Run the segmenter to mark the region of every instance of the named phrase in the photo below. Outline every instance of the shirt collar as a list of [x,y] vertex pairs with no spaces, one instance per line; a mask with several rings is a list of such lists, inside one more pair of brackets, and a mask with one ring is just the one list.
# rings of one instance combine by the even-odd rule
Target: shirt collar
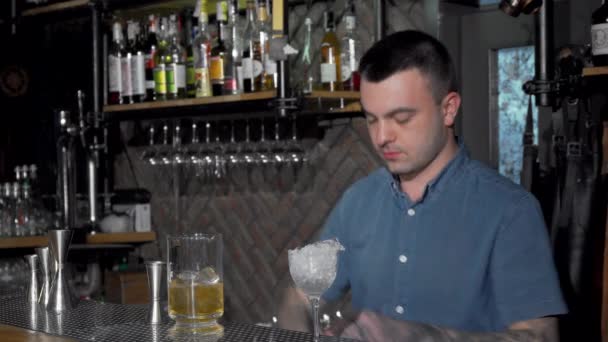
[[446,186],[454,182],[456,177],[460,174],[462,174],[461,170],[464,166],[469,160],[469,156],[468,151],[462,142],[458,142],[459,147],[456,155],[452,159],[444,168],[427,186],[427,192],[439,192],[443,190]]
[[[458,150],[456,154],[452,159],[436,177],[427,184],[422,200],[431,192],[440,192],[448,185],[454,182],[454,177],[461,173],[459,172],[462,168],[469,160],[468,150],[462,141],[458,141]],[[394,194],[395,195],[400,198],[407,197],[401,190],[400,185],[400,181],[398,175],[390,173],[386,168],[388,177],[390,182],[390,186]]]

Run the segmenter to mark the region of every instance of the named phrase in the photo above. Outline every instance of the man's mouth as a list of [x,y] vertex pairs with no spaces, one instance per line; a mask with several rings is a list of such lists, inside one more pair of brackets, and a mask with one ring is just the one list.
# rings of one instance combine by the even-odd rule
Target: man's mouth
[[382,154],[384,159],[387,160],[394,160],[398,158],[400,154],[400,152],[394,151],[383,151]]

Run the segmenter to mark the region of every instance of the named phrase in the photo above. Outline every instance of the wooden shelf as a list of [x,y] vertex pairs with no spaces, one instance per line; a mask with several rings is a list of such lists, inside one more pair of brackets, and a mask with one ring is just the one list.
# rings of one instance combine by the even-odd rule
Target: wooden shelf
[[0,249],[24,248],[28,248],[39,247],[48,245],[48,238],[45,236],[32,236],[28,237],[20,237],[0,238]]
[[347,113],[348,112],[362,112],[362,110],[363,110],[361,105],[360,102],[351,102],[342,108],[338,109],[335,110],[335,112]]
[[[108,6],[117,16],[124,17],[139,17],[154,13],[166,13],[180,11],[186,8],[194,9],[196,1],[188,0],[108,0]],[[208,0],[207,5],[207,14],[210,16],[216,16],[216,6],[217,0]],[[246,9],[246,0],[239,0],[239,9]]]
[[152,231],[150,232],[138,232],[116,233],[98,233],[93,235],[89,233],[86,237],[86,244],[104,244],[127,243],[139,243],[155,241],[156,239],[156,233]]
[[[156,239],[156,233],[152,231],[153,232],[140,232],[118,233],[113,233],[109,234],[103,233],[93,234],[95,235],[88,234],[86,237],[86,244],[106,244],[129,243],[139,243],[155,241]],[[45,236],[32,236],[30,237],[20,237],[0,238],[0,249],[29,248],[39,247],[48,245],[48,238]]]
[[69,1],[65,1],[43,6],[40,6],[25,10],[20,14],[23,16],[33,16],[50,13],[64,11],[64,10],[75,9],[81,8],[90,4],[90,0],[71,0]]
[[[201,98],[194,98],[153,102],[147,102],[131,104],[115,105],[110,105],[104,106],[104,112],[111,113],[152,110],[201,106],[207,105],[228,104],[237,105],[241,102],[267,100],[273,100],[276,95],[276,91],[266,91],[262,92],[250,93],[235,95],[218,96]],[[305,97],[308,99],[318,99],[358,101],[361,93],[353,91],[337,91],[333,92],[327,91],[314,91]]]
[[306,98],[314,98],[333,99],[356,100],[360,100],[360,92],[356,91],[314,91]]
[[104,106],[104,112],[110,113],[115,112],[133,111],[148,110],[197,106],[213,104],[234,103],[249,101],[270,100],[275,97],[275,91],[266,91],[264,92],[251,93],[235,95],[217,96],[201,98],[194,98],[184,99],[153,102],[147,102],[131,104],[113,105]]
[[586,77],[593,76],[597,76],[608,75],[608,66],[604,66],[600,67],[594,67],[584,68],[583,71],[583,76]]
[[[106,0],[109,8],[114,14],[124,17],[140,17],[152,13],[166,13],[180,11],[186,8],[194,8],[195,1],[189,0],[151,0],[147,1],[137,0]],[[23,16],[33,16],[60,12],[68,10],[81,8],[93,3],[95,1],[87,0],[69,0],[46,5],[38,6],[25,10],[20,14]],[[210,0],[208,3],[208,14],[211,16],[215,15],[216,9],[216,0]],[[246,0],[239,0],[239,8],[246,8]]]

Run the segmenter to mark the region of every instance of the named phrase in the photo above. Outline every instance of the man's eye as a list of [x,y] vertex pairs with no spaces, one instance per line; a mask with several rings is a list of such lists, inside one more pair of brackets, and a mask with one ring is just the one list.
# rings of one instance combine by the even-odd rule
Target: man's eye
[[368,124],[372,124],[376,122],[378,120],[374,117],[370,116],[366,116],[366,120]]
[[402,124],[406,123],[410,120],[411,116],[412,115],[406,114],[402,114],[404,115],[398,114],[394,116],[394,119],[397,123]]

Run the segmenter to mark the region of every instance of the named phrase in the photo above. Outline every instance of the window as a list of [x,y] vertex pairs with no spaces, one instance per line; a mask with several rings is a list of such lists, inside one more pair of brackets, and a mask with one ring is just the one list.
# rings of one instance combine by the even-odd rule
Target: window
[[[519,184],[522,167],[523,151],[523,136],[525,128],[529,97],[523,92],[522,87],[525,82],[535,78],[534,46],[525,46],[523,47],[508,48],[496,50],[496,55],[494,60],[496,64],[494,68],[496,74],[491,81],[496,83],[492,85],[494,92],[493,96],[495,109],[493,113],[497,114],[496,123],[495,146],[498,157],[498,168],[500,173]],[[537,122],[538,110],[534,105],[533,109],[535,145],[538,140],[538,126]]]

